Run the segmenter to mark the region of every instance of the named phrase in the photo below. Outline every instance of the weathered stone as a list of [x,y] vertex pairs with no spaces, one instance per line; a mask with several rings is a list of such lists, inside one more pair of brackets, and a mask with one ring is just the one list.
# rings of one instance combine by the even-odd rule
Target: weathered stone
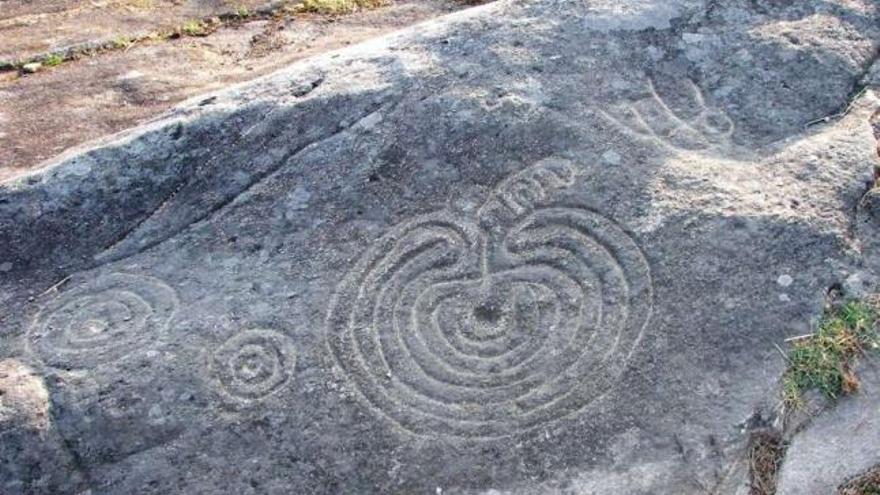
[[21,66],[24,73],[32,74],[38,72],[42,68],[42,64],[38,62],[32,62],[30,63],[26,63]]
[[862,385],[860,393],[843,398],[840,402],[817,417],[801,432],[794,438],[788,450],[780,475],[778,495],[831,494],[848,479],[880,463],[880,408],[880,370],[875,362],[863,362],[859,370]]
[[25,365],[12,359],[0,361],[0,433],[14,429],[24,429],[45,433],[48,428],[49,418],[49,407],[48,392],[39,377]]
[[[0,355],[27,359],[46,380],[53,412],[51,425],[76,463],[55,468],[83,475],[76,489],[96,493],[748,493],[745,448],[751,427],[773,423],[783,362],[772,344],[809,331],[827,292],[858,272],[875,278],[877,269],[859,252],[874,236],[860,224],[863,197],[878,161],[869,118],[880,106],[872,88],[849,104],[877,53],[880,30],[875,4],[867,0],[584,2],[501,1],[291,67],[266,78],[184,104],[162,119],[67,156],[42,172],[0,188],[0,258],[13,264],[0,277]],[[48,487],[16,475],[31,492],[66,492],[69,487]]]
[[51,424],[49,393],[44,382],[31,367],[15,359],[0,360],[0,474],[0,493],[72,493],[84,482],[75,465],[75,460],[65,447],[62,440]]

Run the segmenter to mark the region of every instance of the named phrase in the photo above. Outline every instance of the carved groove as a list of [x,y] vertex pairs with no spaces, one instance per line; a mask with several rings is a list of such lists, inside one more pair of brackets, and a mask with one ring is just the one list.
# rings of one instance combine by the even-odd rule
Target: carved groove
[[45,305],[37,317],[28,334],[28,348],[49,364],[56,367],[89,368],[123,359],[133,352],[145,349],[161,340],[178,305],[176,294],[172,289],[156,278],[115,273],[94,280],[61,294]]
[[707,106],[702,91],[694,82],[687,79],[683,87],[688,93],[685,97],[686,102],[675,109],[667,102],[673,97],[659,93],[653,79],[648,79],[646,88],[647,96],[614,106],[608,111],[599,111],[607,118],[613,122],[621,129],[636,136],[649,139],[659,144],[679,150],[703,150],[718,146],[727,145],[735,129],[733,121],[720,110]]
[[295,350],[289,338],[279,332],[263,329],[249,329],[234,335],[215,350],[210,358],[210,369],[220,386],[221,392],[229,398],[240,402],[247,403],[261,400],[285,387],[292,378],[296,360]]
[[[583,207],[549,207],[554,191],[575,184],[576,170],[567,162],[547,160],[502,182],[476,215],[476,221],[440,212],[402,223],[385,235],[365,254],[340,285],[328,316],[328,347],[342,373],[370,409],[404,429],[417,434],[493,439],[527,430],[578,412],[611,388],[639,340],[651,313],[652,291],[648,262],[635,242],[613,222]],[[532,184],[529,194],[520,194],[526,184]]]

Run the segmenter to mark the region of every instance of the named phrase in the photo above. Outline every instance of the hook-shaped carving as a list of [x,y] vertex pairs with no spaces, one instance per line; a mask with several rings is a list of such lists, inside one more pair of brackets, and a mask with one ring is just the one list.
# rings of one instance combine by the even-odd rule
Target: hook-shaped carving
[[671,91],[659,91],[654,79],[648,78],[646,96],[613,106],[609,111],[600,111],[603,115],[625,131],[638,136],[655,140],[661,144],[680,150],[702,150],[727,144],[734,130],[734,123],[720,110],[707,106],[701,90],[693,81],[686,79],[684,85],[676,85],[675,89],[682,90],[677,99]]

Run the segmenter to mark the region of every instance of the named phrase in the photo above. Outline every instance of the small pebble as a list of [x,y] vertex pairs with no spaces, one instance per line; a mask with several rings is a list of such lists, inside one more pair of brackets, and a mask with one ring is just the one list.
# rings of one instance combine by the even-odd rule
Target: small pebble
[[791,285],[793,281],[793,279],[790,275],[786,274],[782,274],[784,275],[780,275],[777,279],[777,284],[781,286],[782,287],[787,287]]
[[22,72],[32,74],[38,72],[42,68],[42,64],[38,62],[34,62],[30,63],[22,65]]
[[602,154],[602,159],[607,163],[613,165],[619,164],[621,160],[621,156],[616,152],[612,150],[609,150]]

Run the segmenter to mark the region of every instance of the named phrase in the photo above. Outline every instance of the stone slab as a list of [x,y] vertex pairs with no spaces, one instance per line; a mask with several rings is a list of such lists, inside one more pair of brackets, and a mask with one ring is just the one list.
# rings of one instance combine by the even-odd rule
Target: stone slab
[[832,408],[813,420],[806,429],[795,437],[788,449],[780,474],[778,491],[779,495],[836,493],[837,488],[850,478],[880,464],[880,413],[880,370],[877,362],[868,359],[858,368],[861,385],[859,393],[843,399]]
[[849,103],[879,49],[877,10],[870,1],[591,2],[500,1],[296,65],[257,81],[192,100],[160,119],[68,155],[43,171],[0,187],[0,355],[33,368],[48,387],[54,437],[39,445],[74,459],[55,468],[71,474],[65,483],[4,470],[1,486],[25,487],[33,493],[627,493],[748,493],[744,453],[751,427],[773,421],[783,363],[773,344],[810,330],[828,292],[865,267],[860,249],[867,233],[854,227],[877,160],[869,118],[880,106],[872,89]]

